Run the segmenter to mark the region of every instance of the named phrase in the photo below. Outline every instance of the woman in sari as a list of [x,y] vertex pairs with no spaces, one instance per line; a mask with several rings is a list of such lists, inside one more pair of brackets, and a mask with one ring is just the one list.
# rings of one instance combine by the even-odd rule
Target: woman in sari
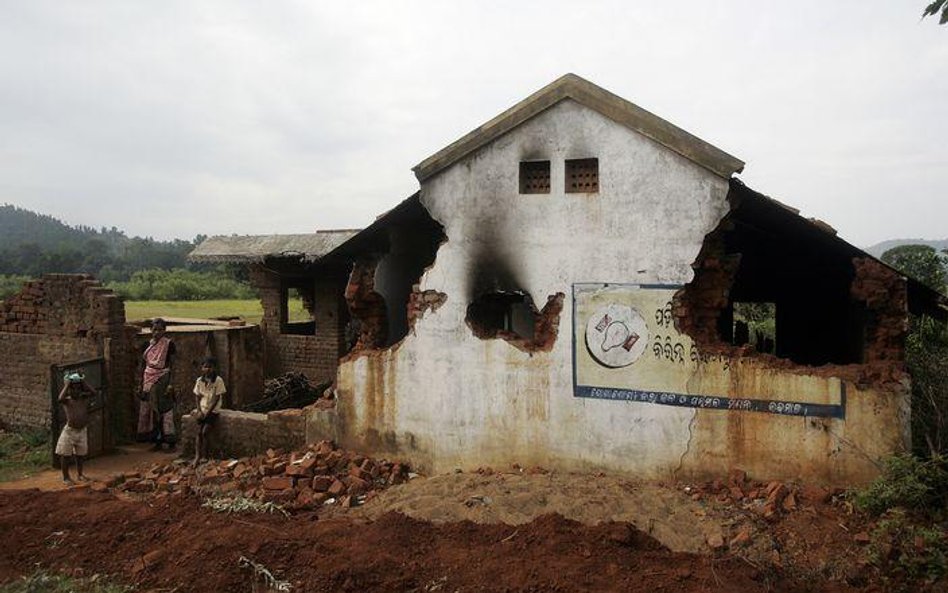
[[154,442],[153,450],[160,450],[163,443],[168,445],[169,450],[175,450],[176,436],[174,418],[174,404],[173,389],[170,388],[172,364],[175,351],[175,344],[166,334],[166,324],[163,319],[157,318],[152,321],[152,337],[143,354],[144,369],[142,376],[142,384],[138,425],[138,440]]

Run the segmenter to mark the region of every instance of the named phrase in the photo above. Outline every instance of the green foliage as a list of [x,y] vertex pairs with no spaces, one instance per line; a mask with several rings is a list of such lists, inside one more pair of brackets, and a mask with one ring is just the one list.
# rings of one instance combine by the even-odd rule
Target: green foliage
[[912,426],[913,448],[919,455],[939,454],[948,455],[948,326],[937,321],[926,317],[912,319],[910,332],[906,340],[906,363],[912,379]]
[[936,527],[919,525],[903,509],[895,509],[887,512],[872,531],[869,552],[870,561],[880,569],[883,576],[903,585],[905,580],[923,580],[936,581],[946,576],[948,569],[948,537]]
[[889,250],[882,254],[881,260],[907,275],[937,291],[944,292],[948,274],[946,267],[946,258],[931,246],[914,244],[912,245],[903,245]]
[[51,572],[41,569],[36,569],[33,573],[18,580],[0,586],[0,593],[127,593],[133,591],[132,587],[117,584],[108,577],[103,575],[94,575],[88,578],[78,578]]
[[0,300],[3,300],[20,291],[24,283],[28,281],[31,277],[20,275],[4,275],[0,274]]
[[743,322],[747,325],[749,342],[760,352],[774,352],[776,341],[776,326],[775,322],[776,310],[776,303],[760,302],[733,302],[733,318],[735,325],[735,337],[737,322]]
[[113,282],[106,285],[125,299],[136,301],[151,300],[184,301],[222,299],[253,299],[255,295],[250,287],[220,272],[198,272],[182,269],[163,270],[158,268],[143,271],[135,272],[127,282]]
[[887,459],[883,474],[867,487],[854,493],[853,500],[856,507],[871,514],[879,515],[896,508],[927,513],[937,513],[948,509],[948,458],[937,455],[925,460],[911,455],[898,455]]
[[948,23],[948,0],[935,0],[928,5],[925,9],[922,16],[923,18],[940,14],[939,20],[939,24],[943,25]]
[[18,431],[0,431],[0,481],[7,481],[21,478],[50,467],[49,432],[45,430],[33,429]]

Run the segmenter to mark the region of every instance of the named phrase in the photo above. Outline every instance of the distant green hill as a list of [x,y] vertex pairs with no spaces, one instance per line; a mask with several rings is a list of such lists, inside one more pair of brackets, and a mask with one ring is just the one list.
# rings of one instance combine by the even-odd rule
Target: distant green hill
[[886,251],[899,246],[913,244],[927,245],[932,247],[939,251],[948,249],[948,239],[938,240],[914,239],[890,239],[863,249],[868,253],[878,258]]
[[12,248],[24,243],[30,243],[39,245],[43,247],[53,247],[83,239],[93,229],[86,229],[68,226],[59,220],[47,215],[40,214],[8,204],[3,204],[0,208],[0,250]]
[[115,227],[96,229],[84,226],[70,226],[51,216],[37,213],[9,204],[0,205],[0,275],[18,275],[35,276],[50,272],[94,274],[104,281],[127,280],[135,271],[149,269],[169,269],[185,267],[185,257],[203,237],[197,237],[194,242],[181,240],[157,241],[150,238],[130,237]]

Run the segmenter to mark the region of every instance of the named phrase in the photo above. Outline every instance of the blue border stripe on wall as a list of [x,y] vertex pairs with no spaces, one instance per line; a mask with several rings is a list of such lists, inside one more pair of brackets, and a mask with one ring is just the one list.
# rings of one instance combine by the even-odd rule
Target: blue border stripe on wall
[[682,394],[580,385],[575,385],[573,394],[577,397],[645,403],[681,407],[735,411],[749,411],[794,416],[844,418],[844,405],[818,404],[777,400],[768,400]]

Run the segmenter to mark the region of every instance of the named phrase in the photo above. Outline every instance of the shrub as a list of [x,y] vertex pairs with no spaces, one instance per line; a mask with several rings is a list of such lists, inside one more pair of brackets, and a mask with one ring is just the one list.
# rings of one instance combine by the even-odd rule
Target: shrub
[[948,378],[948,327],[944,324],[926,317],[912,319],[911,330],[906,340],[906,363],[912,378],[912,426],[913,450],[920,455],[948,454]]
[[894,508],[886,513],[872,532],[869,553],[869,560],[880,569],[885,577],[895,577],[896,582],[921,579],[933,581],[943,578],[948,570],[948,537],[936,528],[917,524],[910,519],[904,510]]
[[876,515],[880,515],[892,509],[898,508],[925,513],[937,513],[945,510],[948,503],[948,458],[936,455],[928,459],[923,459],[910,455],[893,456],[887,460],[883,474],[866,488],[855,492],[853,499],[856,506],[866,512]]
[[30,280],[30,276],[18,275],[0,275],[0,300],[6,299],[20,291],[22,288],[24,283]]
[[245,283],[232,278],[224,271],[198,272],[184,269],[162,270],[157,268],[134,273],[128,282],[112,282],[107,285],[125,299],[136,301],[154,300],[173,301],[184,301],[226,299],[251,299],[255,297],[253,290]]

